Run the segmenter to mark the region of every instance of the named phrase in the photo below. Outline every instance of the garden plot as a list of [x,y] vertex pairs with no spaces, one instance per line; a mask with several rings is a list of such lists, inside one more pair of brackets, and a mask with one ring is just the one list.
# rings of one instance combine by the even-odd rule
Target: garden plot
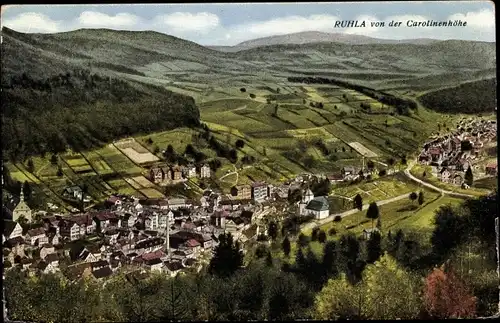
[[352,142],[348,144],[351,147],[361,154],[362,155],[369,158],[374,158],[378,156],[378,155],[367,148],[360,143],[358,142]]
[[140,164],[154,162],[158,161],[160,159],[149,151],[133,139],[128,139],[124,141],[116,142],[114,145],[129,158],[135,163]]

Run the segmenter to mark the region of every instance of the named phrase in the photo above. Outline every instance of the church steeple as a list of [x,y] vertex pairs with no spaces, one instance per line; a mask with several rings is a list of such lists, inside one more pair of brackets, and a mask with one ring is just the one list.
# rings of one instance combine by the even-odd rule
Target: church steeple
[[24,202],[25,201],[24,198],[24,194],[23,189],[21,189],[20,196],[20,202]]

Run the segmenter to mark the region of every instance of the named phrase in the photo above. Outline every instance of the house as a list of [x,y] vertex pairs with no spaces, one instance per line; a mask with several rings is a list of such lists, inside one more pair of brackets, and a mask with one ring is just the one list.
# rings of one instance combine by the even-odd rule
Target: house
[[446,183],[449,182],[451,176],[451,172],[446,168],[442,168],[440,172],[439,173],[439,177],[441,181]]
[[431,161],[439,164],[440,163],[441,163],[444,157],[444,152],[442,148],[438,147],[431,147],[428,151],[429,156],[430,154],[431,160]]
[[307,215],[305,210],[308,203],[314,199],[314,195],[312,191],[309,189],[307,189],[307,190],[302,196],[301,200],[299,204],[299,210],[298,208],[299,215],[303,216]]
[[122,200],[118,197],[113,195],[106,200],[106,204],[110,205],[111,206],[118,206],[122,204]]
[[419,155],[418,159],[419,163],[426,165],[428,165],[431,161],[431,156],[426,153],[423,153]]
[[101,252],[97,250],[89,250],[92,248],[84,248],[80,253],[78,256],[78,257],[79,260],[83,260],[84,262],[89,263],[98,261],[101,257]]
[[168,262],[164,262],[165,267],[165,271],[172,277],[176,276],[184,267],[183,268],[182,262],[178,261],[166,261]]
[[315,219],[323,219],[329,216],[329,204],[328,199],[324,196],[320,196],[312,199],[307,205],[304,210],[305,215],[313,215]]
[[168,182],[172,180],[173,178],[173,174],[172,169],[168,166],[162,166],[161,169],[163,173],[163,182]]
[[71,199],[81,201],[83,198],[83,202],[87,203],[91,202],[91,200],[90,196],[86,195],[84,195],[84,193],[80,187],[78,186],[71,186],[73,187],[69,187],[65,188],[62,194],[63,196]]
[[210,178],[211,176],[211,170],[209,166],[210,165],[204,164],[200,167],[200,178]]
[[24,195],[22,190],[21,189],[20,201],[12,211],[12,220],[16,222],[22,217],[29,221],[30,223],[32,220],[32,212],[28,205],[26,203],[24,199]]
[[238,186],[233,186],[230,191],[231,195],[234,199],[242,199],[246,200],[252,198],[252,187],[249,185],[236,185]]
[[40,250],[40,257],[41,259],[45,259],[47,255],[54,253],[55,253],[55,249],[54,246],[48,243],[46,244],[44,244]]
[[492,163],[487,165],[486,164],[485,170],[486,175],[497,176],[498,172],[497,163]]
[[113,274],[113,272],[109,266],[107,266],[94,271],[92,271],[92,277],[93,277],[97,280],[103,280],[109,277]]
[[374,228],[372,229],[364,229],[362,233],[364,239],[367,240],[369,239],[372,233],[373,232],[377,232],[375,231],[379,232],[379,229],[378,228]]
[[184,171],[184,177],[189,178],[191,178],[196,177],[197,173],[196,172],[196,167],[193,165],[189,165],[185,167],[183,171]]
[[13,239],[11,238],[21,237],[23,232],[23,229],[19,223],[14,221],[8,220],[4,220],[4,227],[3,234],[6,240]]
[[168,199],[168,203],[170,211],[171,210],[176,210],[180,208],[187,208],[192,206],[187,203],[186,199],[180,198],[170,198],[172,199]]
[[149,172],[149,178],[153,183],[158,184],[162,183],[164,180],[165,174],[162,168],[160,167],[152,167]]
[[182,179],[183,171],[183,167],[178,165],[177,165],[172,168],[173,180],[180,180]]
[[144,263],[146,267],[152,271],[162,272],[164,265],[163,261],[161,259],[157,258],[149,260],[146,260]]
[[90,264],[92,271],[94,271],[107,267],[109,267],[109,262],[106,260],[98,260],[90,263]]
[[190,240],[186,241],[185,246],[193,251],[193,253],[198,253],[201,249],[201,245],[197,240],[193,239],[188,239]]
[[81,264],[76,264],[68,266],[66,271],[64,271],[66,278],[71,281],[75,281],[81,278],[90,277],[92,274],[91,266],[90,263],[83,263]]
[[341,173],[342,177],[345,179],[350,177],[355,176],[357,175],[355,171],[354,167],[350,166],[346,166],[342,168]]
[[456,174],[453,176],[452,183],[453,184],[459,186],[461,186],[464,181],[463,175],[462,177],[460,174]]
[[115,213],[108,211],[99,211],[101,212],[94,213],[92,217],[93,221],[95,221],[95,223],[96,231],[99,227],[101,232],[108,228],[109,227],[118,227],[119,222],[119,218]]
[[327,176],[327,178],[330,182],[331,184],[341,182],[343,182],[344,178],[342,175],[343,174],[331,174]]
[[37,244],[40,245],[44,245],[42,244],[48,243],[48,240],[44,227],[40,227],[28,230],[25,236],[25,241],[29,244],[33,245],[33,246]]
[[251,185],[252,189],[252,199],[257,202],[261,202],[265,200],[268,196],[268,185],[265,183],[255,182]]

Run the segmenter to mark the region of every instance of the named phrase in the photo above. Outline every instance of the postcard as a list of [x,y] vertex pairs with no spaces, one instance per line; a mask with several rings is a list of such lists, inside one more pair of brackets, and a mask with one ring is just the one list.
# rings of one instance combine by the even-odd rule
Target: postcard
[[318,320],[360,320],[498,318],[500,314],[500,255],[497,193],[498,189],[495,8],[491,1],[419,1],[411,2],[346,2],[48,5],[5,5],[1,11],[2,178],[3,306],[4,321],[40,322]]

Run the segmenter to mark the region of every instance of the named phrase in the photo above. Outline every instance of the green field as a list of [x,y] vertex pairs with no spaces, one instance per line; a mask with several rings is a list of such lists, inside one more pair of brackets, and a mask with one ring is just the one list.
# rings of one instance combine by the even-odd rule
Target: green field
[[[449,204],[454,205],[459,204],[464,200],[447,196],[441,196],[435,192],[424,191],[425,201],[421,207],[415,202],[405,199],[388,204],[379,207],[382,226],[382,234],[386,234],[390,231],[394,234],[398,229],[415,231],[419,232],[423,245],[428,244],[434,223],[435,211],[441,206]],[[366,218],[366,210],[344,217],[341,222],[330,222],[321,226],[320,229],[326,231],[328,240],[336,240],[344,234],[351,232],[360,237],[364,229],[371,229],[372,225],[372,221]],[[319,256],[322,255],[322,251],[323,245],[317,242],[310,242],[311,249]],[[287,260],[292,264],[295,260],[295,253],[298,246],[293,241],[292,246],[291,257]],[[285,257],[282,251],[274,251],[274,256],[284,259]],[[337,232],[332,236],[329,232],[333,227]],[[304,230],[303,233],[307,235],[311,235],[311,230]]]

